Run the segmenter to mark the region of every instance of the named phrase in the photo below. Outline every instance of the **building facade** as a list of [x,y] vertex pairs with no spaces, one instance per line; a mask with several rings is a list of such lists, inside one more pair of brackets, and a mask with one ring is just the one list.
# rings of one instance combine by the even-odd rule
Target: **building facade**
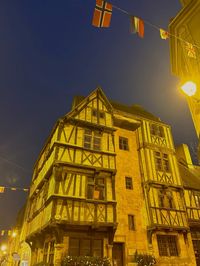
[[172,73],[177,76],[182,84],[188,81],[192,81],[197,84],[197,89],[196,94],[192,97],[188,97],[186,96],[188,104],[194,124],[198,138],[199,138],[200,134],[200,33],[199,29],[200,19],[200,0],[181,0],[182,5],[182,9],[180,11],[170,23],[169,28],[171,34],[170,39],[170,45],[171,61]]
[[[86,97],[75,97],[71,111],[56,123],[41,152],[35,165],[25,216],[21,239],[27,243],[31,249],[31,266],[41,262],[51,265],[60,265],[63,258],[68,255],[75,256],[93,256],[108,257],[114,265],[121,266],[134,265],[134,253],[154,255],[159,266],[170,265],[196,265],[186,208],[184,198],[184,192],[170,127],[138,105],[127,106],[112,102],[108,100],[101,89],[98,88]],[[24,251],[28,252],[27,246]]]
[[188,147],[186,144],[182,144],[176,149],[177,153],[177,157],[179,166],[179,170],[183,181],[184,191],[184,195],[187,213],[191,234],[196,261],[196,265],[199,266],[200,264],[200,166],[196,165],[193,165]]

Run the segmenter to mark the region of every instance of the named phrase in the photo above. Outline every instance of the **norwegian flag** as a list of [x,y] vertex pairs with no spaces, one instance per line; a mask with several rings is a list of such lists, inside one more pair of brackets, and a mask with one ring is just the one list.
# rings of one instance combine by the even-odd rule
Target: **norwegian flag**
[[93,17],[92,24],[93,26],[98,27],[109,27],[110,25],[111,18],[112,14],[112,5],[109,3],[103,0],[96,0],[96,4]]
[[196,54],[195,49],[193,45],[191,43],[187,42],[185,48],[186,46],[187,55],[192,58],[196,59]]

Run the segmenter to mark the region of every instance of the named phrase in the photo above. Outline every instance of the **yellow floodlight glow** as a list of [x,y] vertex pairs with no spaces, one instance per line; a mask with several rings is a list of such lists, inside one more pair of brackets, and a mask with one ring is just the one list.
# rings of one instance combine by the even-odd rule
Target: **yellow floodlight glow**
[[12,234],[12,236],[14,239],[17,235],[18,234],[14,231]]
[[195,83],[191,81],[188,81],[182,85],[181,88],[183,92],[187,95],[191,97],[191,96],[195,95],[196,91],[197,90],[196,85]]
[[7,245],[3,244],[2,246],[1,244],[1,251],[3,251],[3,252],[7,250]]

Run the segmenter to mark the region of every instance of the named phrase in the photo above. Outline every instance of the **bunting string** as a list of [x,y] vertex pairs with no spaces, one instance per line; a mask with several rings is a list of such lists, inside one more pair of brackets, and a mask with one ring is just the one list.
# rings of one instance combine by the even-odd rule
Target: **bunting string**
[[107,2],[103,0],[96,0],[96,4],[94,13],[93,18],[92,25],[96,27],[104,27],[106,28],[110,26],[110,24],[112,13],[112,8],[113,8],[127,15],[131,18],[131,33],[137,33],[139,37],[143,38],[144,36],[144,24],[146,24],[151,27],[159,31],[160,33],[160,37],[165,40],[169,38],[170,36],[175,38],[179,40],[184,43],[186,51],[187,51],[187,55],[192,58],[196,58],[195,48],[199,49],[200,51],[200,46],[196,45],[198,44],[193,44],[187,41],[179,36],[173,34],[167,31],[148,21],[138,17],[134,16],[125,10],[117,6]]
[[0,187],[0,193],[4,193],[6,189],[8,189],[12,191],[16,191],[20,190],[21,191],[28,192],[29,190],[29,188],[25,188],[15,187],[1,186]]

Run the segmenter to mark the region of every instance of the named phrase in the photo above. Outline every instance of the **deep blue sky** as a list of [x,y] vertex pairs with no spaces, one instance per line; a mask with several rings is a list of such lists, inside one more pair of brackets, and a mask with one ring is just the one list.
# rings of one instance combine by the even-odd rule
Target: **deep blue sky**
[[[170,73],[169,41],[160,40],[159,32],[145,24],[145,35],[144,40],[129,33],[129,17],[114,9],[110,28],[106,29],[94,28],[91,23],[95,4],[95,0],[28,0],[1,0],[0,5],[0,115],[1,126],[0,135],[0,185],[28,187],[30,183],[34,163],[50,131],[57,119],[70,110],[73,95],[87,95],[100,84],[108,98],[127,104],[139,104],[171,125],[174,136],[175,144],[184,143],[195,145],[196,138],[194,129],[184,97],[177,90],[178,81]],[[166,29],[171,18],[175,16],[181,7],[178,0],[111,0],[110,2],[126,10],[133,15],[139,16],[162,28]],[[15,221],[16,214],[25,200],[26,193],[19,191],[15,192],[7,190],[4,194],[0,194],[0,229],[9,228]]]

